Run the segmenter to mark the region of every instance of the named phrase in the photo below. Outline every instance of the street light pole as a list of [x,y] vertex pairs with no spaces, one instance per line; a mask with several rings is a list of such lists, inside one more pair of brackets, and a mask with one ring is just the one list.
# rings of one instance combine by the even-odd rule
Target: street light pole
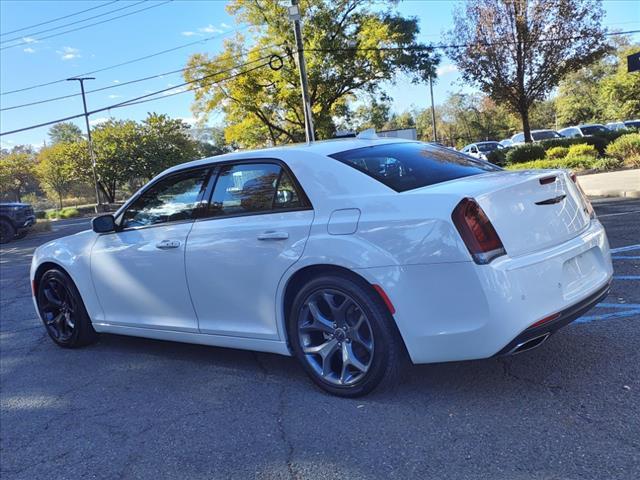
[[86,101],[84,85],[84,80],[94,80],[96,77],[76,77],[72,78],[68,78],[67,81],[78,81],[80,84],[84,110],[84,115],[86,126],[89,151],[92,164],[96,201],[96,205],[95,209],[98,214],[101,210],[101,204],[96,168],[96,163],[95,154],[93,148],[92,140]]
[[312,114],[309,96],[305,61],[300,21],[301,17],[298,5],[297,0],[291,0],[291,5],[289,8],[289,17],[294,23],[294,31],[298,60],[298,64],[300,79],[302,90],[302,96],[305,125],[305,131],[307,143],[315,140]]
[[431,99],[431,114],[432,118],[433,136],[433,141],[436,142],[438,141],[437,138],[436,122],[435,111],[433,91],[432,74],[430,71],[429,76],[430,93]]

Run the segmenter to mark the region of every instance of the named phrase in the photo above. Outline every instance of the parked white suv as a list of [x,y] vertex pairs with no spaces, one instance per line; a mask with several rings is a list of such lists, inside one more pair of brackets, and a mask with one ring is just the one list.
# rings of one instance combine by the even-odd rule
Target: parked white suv
[[493,141],[486,141],[482,142],[477,142],[466,146],[460,151],[466,154],[487,161],[487,155],[494,150],[504,148],[499,142]]
[[[541,130],[532,130],[531,134],[533,141],[538,141],[556,138],[561,138],[564,136],[554,130],[543,129]],[[511,139],[511,145],[516,145],[525,143],[524,136],[524,132],[519,133],[514,135]]]

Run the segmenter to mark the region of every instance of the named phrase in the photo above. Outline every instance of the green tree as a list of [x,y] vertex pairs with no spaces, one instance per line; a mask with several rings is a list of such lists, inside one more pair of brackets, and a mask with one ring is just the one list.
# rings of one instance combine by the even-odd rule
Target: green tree
[[464,47],[449,49],[448,53],[461,71],[463,79],[476,85],[497,102],[506,102],[520,117],[526,141],[531,141],[530,110],[534,103],[544,99],[566,74],[600,59],[608,50],[602,25],[603,13],[601,2],[594,0],[470,0],[465,3],[464,11],[458,10],[454,16],[454,27],[448,36],[449,42]]
[[[99,187],[107,201],[111,203],[115,201],[118,188],[125,184],[145,170],[145,162],[141,160],[143,141],[140,126],[135,122],[130,120],[124,121],[110,119],[96,127],[92,132],[92,136],[96,161],[96,170],[99,181]],[[82,159],[82,172],[85,179],[93,183],[91,160],[87,156]]]
[[69,142],[73,142],[82,140],[83,136],[79,127],[71,122],[63,122],[55,124],[49,128],[48,135],[52,143]]
[[627,72],[627,56],[636,53],[640,52],[640,43],[618,51],[617,64],[613,74],[604,78],[601,83],[600,88],[601,97],[604,104],[603,113],[603,118],[607,120],[619,120],[634,119],[640,117],[640,72]]
[[[226,123],[225,136],[228,142],[236,142],[243,147],[300,141],[304,139],[304,118],[301,106],[299,78],[292,47],[295,43],[286,5],[281,2],[260,2],[256,0],[233,0],[226,9],[240,21],[253,26],[250,48],[241,35],[226,41],[223,52],[218,55],[196,54],[189,59],[184,79],[191,81],[201,79],[196,83],[194,112],[205,115],[215,110],[223,111]],[[436,54],[424,49],[396,49],[392,47],[421,46],[416,40],[419,31],[417,19],[404,17],[392,12],[393,5],[372,9],[373,0],[308,0],[301,3],[302,25],[311,104],[317,138],[328,138],[335,132],[335,120],[348,114],[348,106],[357,94],[375,94],[380,92],[382,82],[393,80],[398,72],[408,73],[416,80],[423,79],[438,61]],[[257,68],[265,62],[258,60],[272,53],[282,54],[289,52],[283,59],[283,68],[275,70],[268,67]],[[234,74],[239,75],[221,83],[214,83]],[[250,61],[256,62],[241,68],[233,67]]]
[[173,119],[163,114],[150,113],[140,126],[138,132],[141,138],[139,157],[134,169],[134,174],[138,177],[147,180],[166,169],[174,165],[190,161],[199,158],[198,142],[188,134],[190,128],[188,124],[178,119]]
[[62,203],[64,196],[70,192],[78,180],[78,159],[86,156],[86,144],[79,142],[61,142],[45,148],[39,151],[37,164],[35,167],[35,173],[45,191],[52,197],[58,200],[59,208],[63,207]]
[[358,106],[345,122],[345,130],[351,130],[360,131],[372,128],[379,130],[383,130],[385,126],[390,120],[390,105],[386,97],[379,101],[372,97],[368,102],[364,102]]
[[37,181],[34,174],[35,158],[33,151],[30,147],[17,146],[13,148],[11,152],[3,151],[0,157],[0,194],[4,197],[8,197],[20,203],[23,194],[37,186]]

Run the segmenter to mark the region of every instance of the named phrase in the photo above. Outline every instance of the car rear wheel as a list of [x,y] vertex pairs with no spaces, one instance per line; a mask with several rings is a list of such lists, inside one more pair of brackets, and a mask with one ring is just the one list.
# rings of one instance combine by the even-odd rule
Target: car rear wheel
[[313,279],[301,288],[294,300],[288,320],[288,333],[293,352],[314,382],[329,393],[346,397],[357,397],[367,394],[381,383],[393,385],[398,378],[403,362],[403,346],[392,317],[379,296],[366,282],[340,274],[330,274]]
[[12,241],[15,236],[16,231],[12,224],[8,221],[0,218],[0,244],[8,243],[8,242]]
[[75,348],[93,343],[97,338],[97,334],[93,328],[80,295],[74,283],[66,273],[57,269],[52,269],[45,272],[38,282],[37,302],[41,318],[49,335],[55,343],[62,347],[69,348]]

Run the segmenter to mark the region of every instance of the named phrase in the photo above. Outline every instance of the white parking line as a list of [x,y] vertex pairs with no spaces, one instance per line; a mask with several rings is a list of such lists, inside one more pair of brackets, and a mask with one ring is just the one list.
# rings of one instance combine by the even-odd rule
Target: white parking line
[[613,253],[625,252],[627,251],[640,250],[640,244],[634,244],[636,245],[632,245],[610,249],[610,252]]
[[614,213],[598,215],[599,218],[603,217],[616,216],[632,214],[636,213],[640,213],[640,210],[637,211],[625,212]]

